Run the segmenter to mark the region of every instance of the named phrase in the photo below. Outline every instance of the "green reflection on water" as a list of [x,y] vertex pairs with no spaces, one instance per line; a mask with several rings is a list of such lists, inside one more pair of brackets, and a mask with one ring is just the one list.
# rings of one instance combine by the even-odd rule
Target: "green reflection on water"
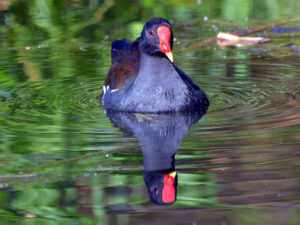
[[[140,210],[145,213],[150,206],[144,187],[142,175],[143,167],[141,153],[136,140],[123,134],[111,124],[100,107],[96,98],[100,93],[100,89],[110,65],[110,42],[115,39],[125,38],[132,40],[139,36],[142,26],[147,19],[155,16],[166,17],[174,24],[175,35],[178,41],[175,45],[175,60],[215,100],[210,112],[215,112],[232,106],[258,104],[261,108],[266,103],[263,97],[271,92],[286,93],[288,87],[268,83],[268,76],[259,87],[257,80],[251,77],[251,67],[256,63],[251,52],[233,49],[219,49],[214,51],[210,46],[189,51],[183,48],[212,37],[222,28],[234,30],[241,26],[263,24],[267,21],[279,20],[299,15],[300,5],[298,0],[282,1],[257,0],[237,1],[228,0],[218,1],[179,1],[112,1],[22,0],[20,1],[9,1],[10,7],[0,12],[1,17],[0,38],[0,131],[0,178],[1,182],[0,203],[1,224],[21,223],[56,224],[95,224],[93,217],[97,217],[97,224],[107,224],[111,219],[107,214],[115,212],[120,214]],[[185,153],[178,152],[178,169],[192,169],[180,176],[178,201],[173,207],[199,207],[209,205],[220,206],[217,195],[223,190],[223,185],[216,184],[217,179],[212,172],[191,170],[210,166],[209,162],[200,160],[213,157],[214,153],[197,151]],[[185,138],[182,144],[181,150],[212,150],[228,141],[233,147],[234,141],[257,136],[250,126],[248,133],[239,133],[234,138],[227,133],[219,130],[201,130],[201,126],[192,129],[190,134],[195,136]],[[255,108],[250,107],[240,111],[240,117],[229,118],[227,122],[233,123],[239,121],[246,123],[251,118],[258,119],[251,113]],[[204,126],[222,126],[225,122],[224,115],[216,113],[200,123]],[[264,135],[283,137],[288,132],[296,137],[290,141],[297,139],[298,129],[276,130]],[[297,72],[290,70],[287,78],[282,70],[283,78],[286,83],[298,76]],[[214,26],[210,19],[232,21],[235,23]],[[278,42],[283,45],[292,42],[300,45],[300,40],[288,39]],[[115,224],[127,224],[119,218]],[[197,158],[199,160],[191,163],[186,159]],[[242,218],[236,216],[237,225]],[[295,222],[299,217],[294,213]],[[261,220],[258,216],[253,223]],[[254,216],[261,214],[255,210]],[[259,96],[251,95],[259,92]],[[266,84],[269,89],[265,92]]]

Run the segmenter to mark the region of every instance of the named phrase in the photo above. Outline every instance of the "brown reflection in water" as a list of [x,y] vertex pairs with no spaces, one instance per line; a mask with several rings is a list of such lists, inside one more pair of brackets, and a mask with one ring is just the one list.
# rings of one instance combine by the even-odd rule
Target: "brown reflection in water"
[[[219,193],[218,198],[221,203],[236,205],[247,205],[281,207],[292,207],[300,202],[299,176],[300,172],[299,134],[300,114],[300,93],[299,78],[289,78],[283,79],[286,74],[294,74],[300,71],[300,65],[297,58],[288,57],[284,61],[282,58],[278,59],[268,58],[263,61],[253,59],[250,64],[251,75],[250,79],[266,92],[261,98],[257,105],[242,106],[222,112],[222,116],[227,117],[227,121],[219,125],[219,128],[211,129],[211,140],[217,139],[224,144],[215,145],[215,149],[209,151],[215,156],[208,160],[213,166],[207,170],[214,172],[217,176],[217,183],[227,184],[227,189]],[[253,96],[261,94],[253,91]],[[262,108],[260,104],[265,104]],[[280,89],[284,91],[279,92]]]
[[77,212],[79,215],[83,215],[93,217],[95,216],[93,210],[94,212],[93,203],[93,192],[92,185],[86,185],[91,183],[89,178],[86,178],[80,181],[77,181],[79,185],[76,185],[76,204]]

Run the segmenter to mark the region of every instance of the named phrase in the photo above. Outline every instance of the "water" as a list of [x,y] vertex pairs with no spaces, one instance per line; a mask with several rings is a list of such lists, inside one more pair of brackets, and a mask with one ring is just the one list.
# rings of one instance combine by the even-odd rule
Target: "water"
[[[53,1],[34,1],[27,13],[23,9],[28,1],[13,4],[5,11],[1,11],[0,48],[0,208],[1,224],[192,224],[300,224],[300,198],[300,156],[299,151],[300,141],[300,75],[299,53],[288,47],[281,47],[289,43],[299,46],[298,33],[277,34],[268,32],[262,33],[272,39],[272,43],[244,48],[219,48],[215,45],[196,48],[188,47],[215,36],[218,31],[237,30],[247,26],[260,26],[266,23],[296,16],[299,11],[297,1],[291,1],[286,5],[276,2],[265,10],[258,7],[258,1],[247,1],[247,5],[234,6],[227,1],[211,2],[195,1],[189,5],[182,3],[166,3],[153,8],[154,1],[143,1],[137,8],[145,14],[136,17],[135,3],[116,1],[100,22],[86,26],[82,22],[91,19],[100,3],[91,0],[85,2],[75,1],[69,6],[65,0],[53,10]],[[98,97],[110,64],[110,42],[118,38],[127,38],[131,40],[138,36],[142,25],[148,18],[159,15],[164,16],[169,15],[175,34],[174,55],[175,63],[208,93],[211,104],[207,114],[163,115],[117,114],[106,113],[100,106]],[[160,206],[152,203],[148,191],[149,183],[173,171],[177,171],[176,203],[166,206]],[[299,26],[299,22],[291,25]]]

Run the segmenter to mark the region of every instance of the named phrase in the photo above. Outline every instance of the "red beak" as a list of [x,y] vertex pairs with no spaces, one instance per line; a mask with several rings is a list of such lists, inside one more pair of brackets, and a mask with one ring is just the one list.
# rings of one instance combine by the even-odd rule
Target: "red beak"
[[174,202],[176,198],[175,181],[176,176],[176,172],[175,171],[170,173],[166,175],[165,174],[164,181],[164,186],[162,192],[162,201],[165,203],[172,203]]
[[157,32],[157,34],[160,40],[160,47],[162,52],[168,57],[171,62],[173,62],[173,55],[171,49],[170,43],[171,35],[171,31],[169,27],[165,25],[161,25],[163,26],[158,27]]

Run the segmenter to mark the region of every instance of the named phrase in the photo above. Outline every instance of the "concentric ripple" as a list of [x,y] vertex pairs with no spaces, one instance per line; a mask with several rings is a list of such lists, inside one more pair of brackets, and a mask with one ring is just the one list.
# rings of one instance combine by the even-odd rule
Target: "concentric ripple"
[[[299,90],[300,78],[298,74],[300,65],[295,58],[281,58],[280,62],[275,58],[259,58],[249,53],[240,61],[238,55],[234,57],[215,57],[197,64],[198,57],[182,56],[177,63],[207,94],[211,104],[208,111],[198,123],[194,124],[183,139],[175,157],[175,168],[178,173],[178,192],[176,208],[199,207],[205,205],[229,208],[235,206],[250,206],[261,207],[268,206],[293,205],[300,202],[298,193],[299,175],[299,157],[298,151],[300,136]],[[152,209],[148,202],[143,179],[143,156],[139,141],[122,127],[113,125],[100,106],[98,97],[101,93],[101,87],[110,65],[109,61],[98,48],[91,47],[85,51],[71,49],[71,53],[66,50],[61,50],[64,54],[64,61],[73,56],[75,61],[80,61],[89,56],[95,68],[86,67],[63,71],[54,70],[45,58],[45,76],[35,80],[31,77],[15,78],[11,75],[1,80],[1,133],[2,141],[0,147],[5,150],[0,164],[5,166],[5,171],[15,177],[3,176],[4,185],[21,187],[24,182],[21,178],[28,176],[32,185],[48,180],[52,182],[77,182],[82,179],[95,180],[93,188],[109,197],[103,200],[105,205],[102,209],[104,213],[118,212],[133,213],[125,204],[139,208],[139,212],[159,212],[156,208]],[[120,202],[118,196],[129,189],[131,193]],[[137,121],[143,121],[150,116],[137,116]],[[80,183],[82,188],[92,188],[85,183]],[[163,134],[172,131],[165,128]],[[92,59],[98,53],[98,59]],[[53,71],[60,73],[58,77]]]

